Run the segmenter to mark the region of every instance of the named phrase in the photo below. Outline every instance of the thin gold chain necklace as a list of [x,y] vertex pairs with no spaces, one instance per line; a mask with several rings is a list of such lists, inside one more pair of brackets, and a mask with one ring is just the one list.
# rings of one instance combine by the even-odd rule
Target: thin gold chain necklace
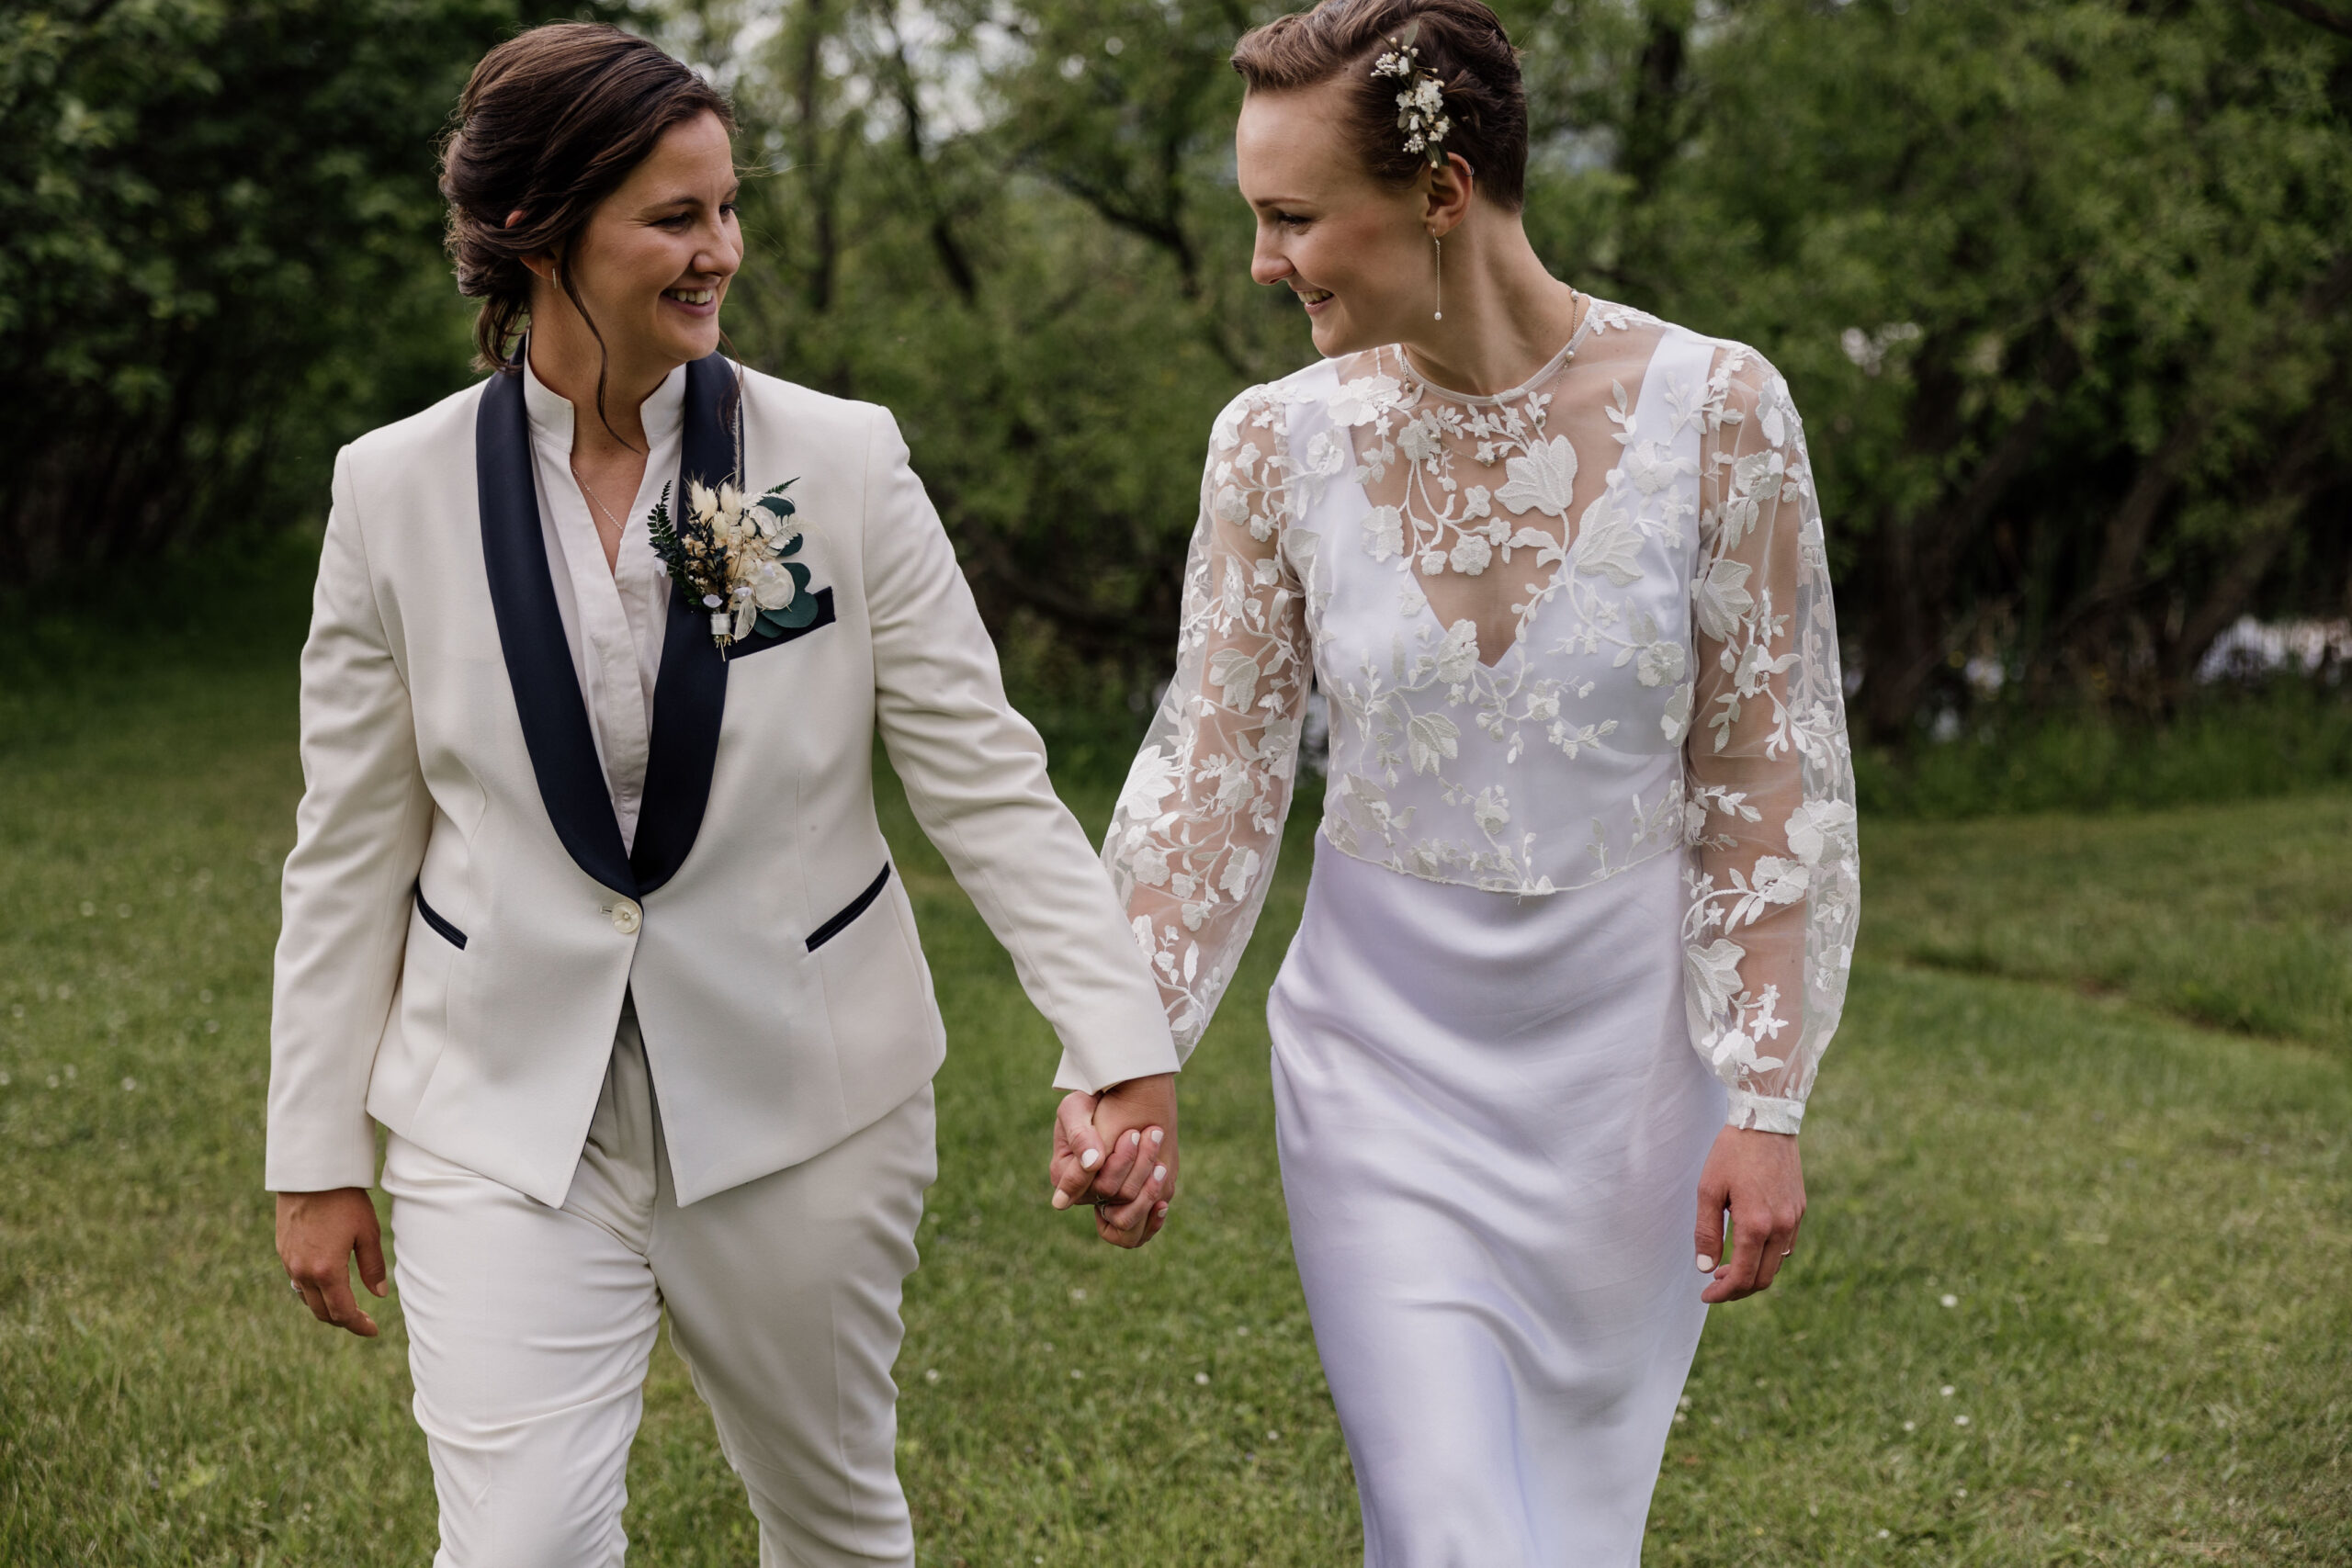
[[616,534],[625,533],[626,526],[603,502],[578,469],[576,461],[568,457],[567,461],[577,483],[584,494],[615,527]]

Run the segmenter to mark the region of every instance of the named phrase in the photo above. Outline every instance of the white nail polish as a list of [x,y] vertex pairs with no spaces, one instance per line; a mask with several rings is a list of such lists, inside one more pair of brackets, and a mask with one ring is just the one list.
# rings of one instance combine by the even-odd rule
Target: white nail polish
[[1712,1272],[1715,1266],[1714,1258],[1707,1255],[1701,1254],[1696,1257],[1696,1269],[1702,1272]]
[[1140,1143],[1140,1134],[1131,1130],[1125,1136],[1125,1141],[1132,1147]]
[[1155,1129],[1151,1134],[1151,1141],[1156,1148],[1163,1144],[1164,1134],[1163,1130]]
[[1153,1180],[1157,1183],[1164,1183],[1168,1170],[1164,1165],[1154,1167]]
[[1082,1169],[1091,1170],[1101,1161],[1100,1152],[1090,1148],[1081,1154],[1080,1161]]

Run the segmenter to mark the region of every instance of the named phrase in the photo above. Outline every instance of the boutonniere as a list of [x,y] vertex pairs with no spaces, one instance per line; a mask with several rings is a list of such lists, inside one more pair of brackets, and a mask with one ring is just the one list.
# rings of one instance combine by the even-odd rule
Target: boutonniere
[[669,488],[666,484],[648,520],[650,539],[671,580],[708,612],[714,642],[722,650],[759,628],[775,636],[808,626],[820,615],[820,604],[809,592],[809,568],[790,558],[800,550],[804,536],[794,502],[784,495],[796,478],[748,501],[731,483],[723,483],[715,491],[690,480],[682,516],[674,525],[668,511]]

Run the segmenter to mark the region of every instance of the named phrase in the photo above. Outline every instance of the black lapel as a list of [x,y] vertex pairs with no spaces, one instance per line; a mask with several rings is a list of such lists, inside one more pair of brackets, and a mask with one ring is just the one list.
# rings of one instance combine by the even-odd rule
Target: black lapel
[[[663,886],[683,865],[695,840],[707,807],[725,705],[728,661],[712,639],[708,613],[673,584],[655,693],[643,802],[629,861],[640,897]],[[721,354],[686,365],[680,476],[670,501],[674,513],[684,513],[690,480],[714,488],[723,481],[737,482],[735,427],[741,412],[737,373]]]
[[584,872],[616,892],[635,895],[639,889],[620,836],[560,616],[536,498],[523,375],[519,372],[495,374],[483,392],[476,417],[478,499],[487,579],[517,710],[541,796],[560,840]]

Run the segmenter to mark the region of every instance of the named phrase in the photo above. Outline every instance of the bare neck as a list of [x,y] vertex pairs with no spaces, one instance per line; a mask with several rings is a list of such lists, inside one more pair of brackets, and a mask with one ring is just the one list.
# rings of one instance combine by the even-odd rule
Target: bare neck
[[1528,243],[1519,215],[1475,206],[1470,215],[1443,240],[1442,268],[1443,320],[1419,316],[1402,341],[1415,368],[1438,385],[1472,395],[1489,395],[1521,386],[1546,365],[1568,341],[1578,315],[1576,290],[1551,276]]
[[[648,449],[640,407],[677,367],[609,337],[602,345],[569,298],[554,288],[535,289],[528,349],[531,370],[541,382],[573,405],[573,456],[589,459],[630,451],[642,456]],[[599,371],[604,377],[603,410],[598,409]]]

